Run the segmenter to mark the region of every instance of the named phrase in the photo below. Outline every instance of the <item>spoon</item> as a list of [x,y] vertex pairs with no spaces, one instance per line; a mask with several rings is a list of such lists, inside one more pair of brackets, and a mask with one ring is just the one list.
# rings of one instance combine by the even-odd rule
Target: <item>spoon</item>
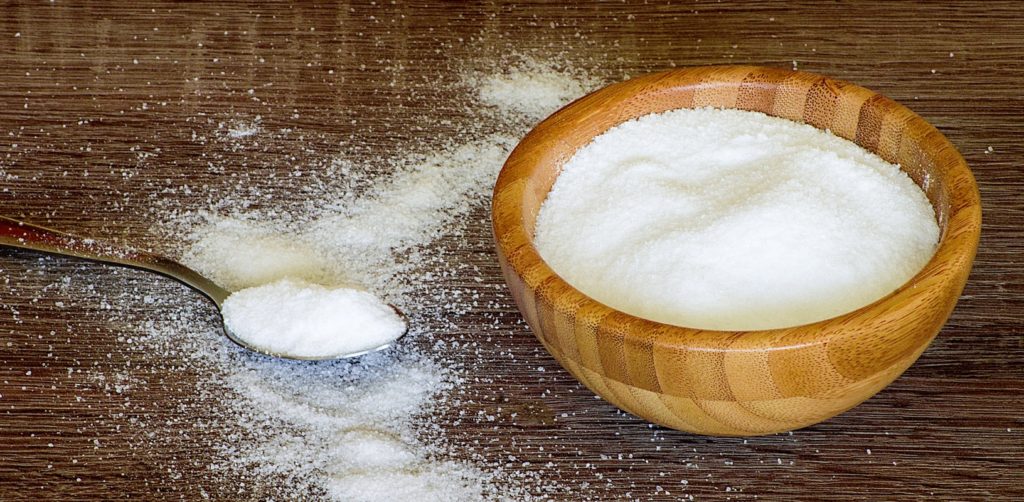
[[[224,302],[231,292],[217,285],[213,281],[179,262],[161,255],[115,246],[92,239],[80,237],[6,217],[0,215],[0,246],[25,249],[55,255],[76,257],[93,261],[150,271],[176,280],[201,293],[215,304],[220,312]],[[285,359],[312,360],[341,359],[355,357],[385,349],[407,333],[408,329],[391,342],[366,350],[323,357],[300,357],[266,351],[253,346],[239,338],[224,325],[224,332],[229,339],[241,347],[264,354]],[[407,323],[407,317],[392,304],[392,309]]]

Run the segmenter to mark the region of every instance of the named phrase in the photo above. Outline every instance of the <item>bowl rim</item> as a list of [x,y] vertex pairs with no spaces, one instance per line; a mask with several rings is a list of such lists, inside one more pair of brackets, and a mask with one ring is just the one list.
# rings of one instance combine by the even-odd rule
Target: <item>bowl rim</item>
[[[571,102],[541,121],[517,144],[502,167],[494,186],[491,213],[493,237],[502,262],[518,276],[526,288],[557,306],[552,290],[573,292],[577,296],[576,311],[589,307],[603,308],[617,314],[622,325],[630,325],[629,331],[640,329],[659,333],[652,342],[660,346],[684,346],[690,350],[703,348],[710,351],[764,350],[767,342],[776,349],[783,338],[789,346],[804,346],[825,343],[831,337],[815,334],[836,332],[836,328],[852,323],[898,299],[910,298],[922,288],[954,290],[953,305],[963,290],[980,239],[981,223],[980,197],[975,179],[964,159],[948,139],[932,125],[905,106],[872,90],[844,81],[810,72],[751,65],[715,65],[682,68],[643,75],[605,86]],[[916,128],[920,135],[914,139],[923,152],[932,154],[936,169],[942,169],[949,210],[944,225],[939,214],[940,238],[932,257],[921,269],[896,290],[860,308],[826,319],[788,327],[754,330],[709,330],[664,323],[636,316],[598,301],[580,291],[554,271],[541,256],[524,224],[523,200],[527,177],[542,163],[523,160],[526,153],[559,139],[547,132],[556,124],[565,121],[580,109],[598,101],[611,105],[619,104],[638,95],[694,86],[737,85],[735,80],[720,77],[743,73],[771,77],[782,83],[788,79],[813,80],[841,93],[857,93],[873,98],[905,120],[905,130]],[[722,336],[733,338],[728,347],[721,347]],[[609,128],[639,116],[621,118]],[[510,210],[514,210],[515,218],[500,218]],[[533,278],[544,276],[544,288]],[[631,94],[621,93],[622,89],[639,91]],[[936,212],[942,209],[930,201]],[[735,105],[727,108],[745,110]]]

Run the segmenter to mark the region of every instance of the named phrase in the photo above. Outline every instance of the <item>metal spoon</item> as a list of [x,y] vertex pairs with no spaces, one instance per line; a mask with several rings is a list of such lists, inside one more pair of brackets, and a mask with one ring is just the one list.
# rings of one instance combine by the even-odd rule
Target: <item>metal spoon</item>
[[[157,254],[118,247],[92,239],[80,237],[6,217],[0,215],[0,246],[25,249],[54,255],[69,256],[110,264],[151,271],[176,280],[201,293],[212,301],[220,311],[224,301],[231,293],[201,274],[174,260]],[[271,353],[252,346],[237,337],[225,326],[223,331],[231,341],[244,348],[279,358],[306,360],[340,359],[355,357],[385,349],[391,346],[394,341],[367,350],[326,357],[298,357],[285,354]],[[391,306],[407,324],[407,318],[396,307]],[[399,338],[407,334],[407,330]]]

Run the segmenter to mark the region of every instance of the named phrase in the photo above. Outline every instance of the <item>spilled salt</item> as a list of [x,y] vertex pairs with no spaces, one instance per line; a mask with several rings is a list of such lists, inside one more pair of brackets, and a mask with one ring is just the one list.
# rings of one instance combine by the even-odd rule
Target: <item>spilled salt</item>
[[[285,280],[313,282],[331,287],[357,283],[408,315],[410,332],[390,350],[368,354],[355,360],[297,363],[260,357],[222,342],[216,327],[208,327],[207,337],[183,336],[202,320],[201,313],[147,324],[148,343],[177,348],[186,340],[199,345],[185,352],[192,363],[213,376],[207,385],[225,410],[220,423],[240,433],[214,439],[215,471],[275,498],[358,501],[489,500],[543,500],[558,485],[532,470],[507,469],[508,457],[448,438],[452,413],[466,398],[472,383],[450,334],[459,313],[477,308],[478,282],[452,283],[449,278],[477,274],[473,264],[447,253],[468,243],[464,237],[470,230],[487,228],[485,205],[496,175],[515,142],[538,117],[551,112],[597,83],[580,75],[529,61],[498,72],[468,76],[459,86],[471,114],[455,124],[456,132],[433,148],[380,153],[384,166],[362,165],[343,155],[317,166],[286,188],[275,182],[273,204],[267,204],[266,189],[254,187],[255,178],[212,200],[207,207],[186,211],[176,206],[163,209],[161,233],[186,236],[187,247],[177,253],[184,262],[233,292]],[[490,92],[510,82],[522,87],[519,93]],[[261,140],[274,141],[276,132],[266,131]],[[332,202],[309,205],[310,200]]]
[[823,320],[862,307],[890,293],[919,271],[931,257],[940,234],[932,208],[923,192],[900,169],[851,142],[806,125],[753,112],[697,108],[644,116],[617,126],[594,139],[567,162],[538,214],[535,242],[542,257],[562,277],[585,294],[612,307],[651,320],[703,329],[736,330],[781,328]]
[[253,136],[260,132],[260,125],[261,117],[257,116],[255,120],[248,122],[236,122],[231,125],[227,132],[227,137],[234,139],[241,139]]
[[320,256],[300,239],[284,237],[267,226],[235,219],[219,218],[214,221],[204,225],[183,257],[183,261],[197,268],[222,287],[232,291],[258,286],[286,279],[300,280],[318,284],[331,283],[326,280],[325,264]]
[[566,74],[562,72],[554,72],[535,62],[511,69],[507,72],[485,76],[478,84],[478,98],[484,104],[496,107],[503,110],[510,110],[532,119],[541,119],[568,102],[585,94],[596,83],[585,75],[579,74],[571,78],[565,78]]
[[406,330],[405,323],[395,310],[369,292],[342,287],[332,288],[289,280],[282,280],[265,285],[247,288],[233,293],[224,301],[222,309],[225,325],[230,333],[248,346],[267,353],[297,358],[328,358],[356,354],[385,346],[400,337]]

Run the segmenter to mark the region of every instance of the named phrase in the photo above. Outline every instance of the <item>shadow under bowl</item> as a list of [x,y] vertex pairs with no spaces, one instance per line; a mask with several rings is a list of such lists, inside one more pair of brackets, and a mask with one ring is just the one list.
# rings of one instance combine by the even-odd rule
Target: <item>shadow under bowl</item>
[[[963,158],[941,133],[909,109],[868,89],[812,73],[751,66],[712,66],[677,70],[643,76],[605,87],[569,104],[536,126],[511,153],[495,184],[492,206],[493,230],[501,269],[518,307],[537,338],[567,371],[604,399],[637,416],[668,427],[701,434],[731,436],[759,435],[801,428],[828,419],[868,399],[902,374],[925,350],[953,310],[968,277],[980,236],[981,208],[976,183]],[[934,208],[941,233],[935,254],[922,270],[893,293],[855,311],[823,321],[788,328],[752,331],[710,331],[653,322],[613,309],[577,291],[546,264],[533,244],[536,216],[564,163],[596,136],[621,123],[642,115],[698,106],[750,110],[809,124],[847,139],[901,167],[925,193]]]

